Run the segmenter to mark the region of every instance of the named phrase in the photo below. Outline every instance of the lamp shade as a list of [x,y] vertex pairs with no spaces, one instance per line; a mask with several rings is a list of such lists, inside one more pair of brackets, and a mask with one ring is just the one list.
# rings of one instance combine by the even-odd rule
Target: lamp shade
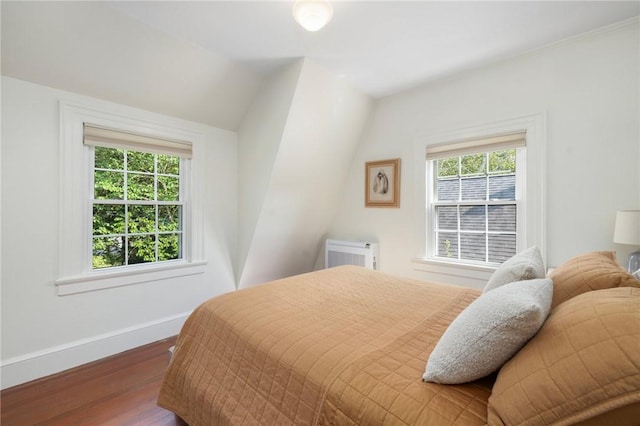
[[333,9],[330,3],[326,0],[297,0],[293,6],[293,17],[300,25],[308,31],[317,31],[326,25],[331,19],[333,15]]
[[640,245],[640,210],[623,210],[621,211],[617,211],[614,235],[613,241],[619,244]]

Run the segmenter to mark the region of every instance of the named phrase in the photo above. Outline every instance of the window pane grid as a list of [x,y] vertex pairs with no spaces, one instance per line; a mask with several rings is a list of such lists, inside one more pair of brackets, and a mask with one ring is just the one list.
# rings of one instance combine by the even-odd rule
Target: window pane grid
[[[470,225],[477,229],[464,229],[464,209],[467,205],[455,206],[436,207],[436,225],[435,229],[436,239],[436,256],[456,260],[463,260],[493,263],[500,263],[512,256],[515,252],[516,231],[515,226],[515,209],[513,209],[513,230],[500,230],[492,229],[496,225],[489,220],[489,215],[484,213],[481,221],[472,220]],[[475,206],[473,208],[484,207],[486,212],[492,205]],[[443,215],[442,208],[449,210]]]
[[500,263],[515,254],[517,206],[515,188],[516,181],[515,158],[515,149],[502,151],[479,153],[434,160],[435,182],[435,199],[432,204],[434,213],[435,256],[455,260],[489,263]]
[[[182,220],[184,204],[181,200],[181,162],[179,158],[161,154],[148,153],[111,148],[94,147],[94,184],[92,249],[93,269],[168,261],[182,258],[183,227]],[[160,166],[163,172],[159,173]]]

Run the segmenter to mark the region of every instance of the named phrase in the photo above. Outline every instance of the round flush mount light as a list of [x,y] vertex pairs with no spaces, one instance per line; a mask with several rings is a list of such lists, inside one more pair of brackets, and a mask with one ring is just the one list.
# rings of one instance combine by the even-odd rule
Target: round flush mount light
[[308,31],[317,31],[325,26],[331,19],[333,14],[332,5],[326,0],[296,0],[293,6],[293,17],[300,25]]

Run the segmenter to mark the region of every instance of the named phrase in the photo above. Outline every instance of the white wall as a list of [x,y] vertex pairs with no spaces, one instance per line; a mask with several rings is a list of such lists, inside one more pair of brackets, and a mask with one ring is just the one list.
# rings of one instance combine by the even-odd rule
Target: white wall
[[[622,248],[612,245],[615,210],[640,208],[640,148],[639,111],[640,39],[637,19],[609,29],[552,46],[525,56],[483,68],[379,100],[376,105],[346,182],[347,188],[342,201],[343,208],[331,227],[330,235],[335,238],[376,238],[380,243],[380,264],[382,270],[407,276],[459,283],[460,279],[416,271],[411,260],[416,254],[414,248],[416,239],[414,223],[414,144],[447,130],[470,127],[533,114],[546,114],[547,138],[546,170],[547,256],[549,266],[554,266],[579,253],[592,250]],[[396,157],[402,157],[401,207],[397,209],[364,209],[363,190],[363,162]]]
[[237,198],[237,143],[235,133],[169,117],[164,118],[168,124],[203,133],[206,142],[202,146],[208,166],[204,183],[204,252],[207,263],[204,274],[58,297],[53,282],[58,278],[59,198],[59,101],[108,106],[106,102],[10,78],[2,77],[2,366],[2,388],[176,334],[187,315],[195,306],[210,297],[235,289],[234,272],[236,258]]

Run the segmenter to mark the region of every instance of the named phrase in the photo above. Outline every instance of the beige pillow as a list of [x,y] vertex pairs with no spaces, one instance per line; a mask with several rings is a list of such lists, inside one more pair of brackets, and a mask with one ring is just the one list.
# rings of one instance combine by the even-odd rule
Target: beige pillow
[[543,260],[540,252],[537,247],[531,247],[513,256],[500,265],[494,272],[483,289],[483,294],[505,284],[513,282],[539,278],[544,278],[546,274]]
[[555,269],[550,275],[554,285],[554,294],[552,304],[552,309],[565,301],[585,292],[596,290],[619,287],[640,287],[640,282],[622,268],[617,262],[614,252],[606,251],[597,251],[576,256]]
[[455,384],[469,382],[485,376],[497,370],[523,346],[541,327],[549,312],[553,291],[551,279],[545,278],[507,284],[482,295],[461,312],[447,328],[429,357],[423,377],[425,381],[447,384]]
[[594,424],[636,424],[640,418],[640,289],[627,287],[588,292],[565,302],[552,312],[536,336],[502,367],[496,379],[488,405],[488,425],[520,424],[572,424],[589,421]]

